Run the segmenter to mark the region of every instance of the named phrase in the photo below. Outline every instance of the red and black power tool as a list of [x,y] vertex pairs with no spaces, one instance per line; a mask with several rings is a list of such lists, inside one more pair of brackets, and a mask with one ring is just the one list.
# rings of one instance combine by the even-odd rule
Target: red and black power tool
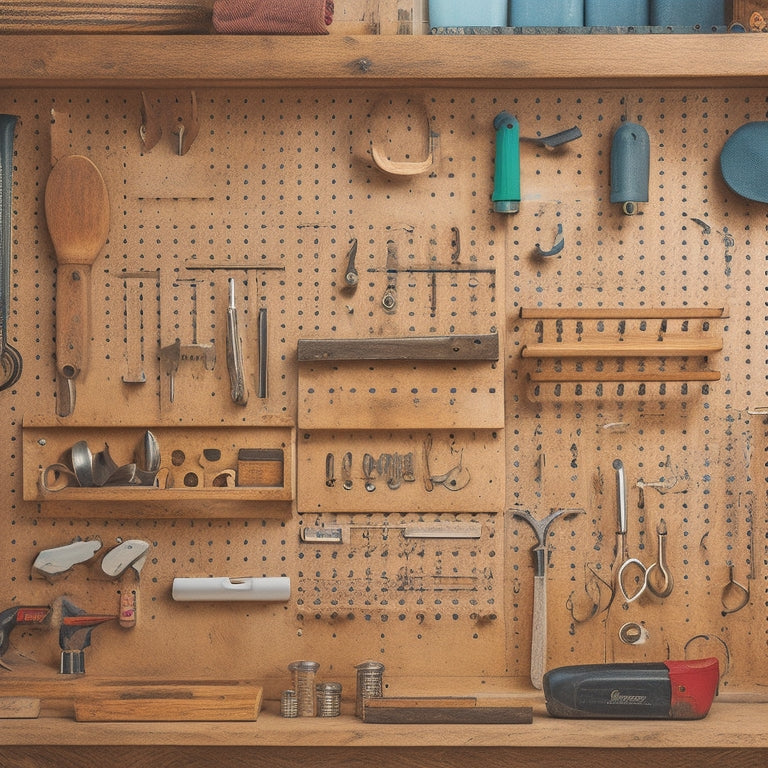
[[706,658],[701,660],[567,666],[550,670],[543,677],[543,688],[548,713],[554,717],[573,718],[606,718],[691,720],[705,717],[718,690],[719,666],[717,658]]

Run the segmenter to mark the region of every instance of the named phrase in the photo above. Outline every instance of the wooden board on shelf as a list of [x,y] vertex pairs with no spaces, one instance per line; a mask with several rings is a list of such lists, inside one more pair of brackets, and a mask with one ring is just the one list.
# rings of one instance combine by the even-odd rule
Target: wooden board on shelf
[[79,694],[74,701],[75,720],[79,722],[164,721],[253,721],[257,719],[261,707],[262,687],[253,685],[195,684],[150,684],[140,686],[124,686],[114,685],[91,688]]

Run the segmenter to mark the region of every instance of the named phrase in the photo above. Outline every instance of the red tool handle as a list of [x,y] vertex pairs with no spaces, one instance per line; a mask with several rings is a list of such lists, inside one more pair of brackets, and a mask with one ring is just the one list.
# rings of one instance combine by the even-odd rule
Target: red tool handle
[[719,679],[719,663],[715,657],[695,660],[685,661],[668,661],[664,662],[669,671],[671,690],[671,711],[673,719],[698,719],[706,716],[717,692]]

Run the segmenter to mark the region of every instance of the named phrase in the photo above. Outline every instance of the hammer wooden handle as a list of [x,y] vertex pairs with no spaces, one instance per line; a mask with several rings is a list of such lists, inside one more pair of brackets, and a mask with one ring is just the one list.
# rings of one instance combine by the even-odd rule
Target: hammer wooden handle
[[546,667],[547,645],[547,609],[546,576],[534,575],[533,600],[530,676],[532,685],[538,690],[542,690],[544,673]]

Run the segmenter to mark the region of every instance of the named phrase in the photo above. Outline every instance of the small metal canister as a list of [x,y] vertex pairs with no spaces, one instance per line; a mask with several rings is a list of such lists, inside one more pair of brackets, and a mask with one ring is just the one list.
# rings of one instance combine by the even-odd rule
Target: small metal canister
[[297,661],[289,664],[288,669],[293,673],[293,688],[296,693],[299,717],[316,717],[315,677],[320,665],[316,662],[310,661]]
[[363,711],[363,703],[366,698],[383,698],[383,678],[384,664],[379,662],[371,661],[367,661],[355,666],[357,672],[356,701],[355,714],[362,719]]
[[323,682],[316,685],[317,711],[318,717],[335,717],[340,715],[341,707],[342,684],[336,682]]
[[280,712],[282,717],[289,718],[293,718],[298,717],[298,699],[295,691],[291,689],[283,691],[281,695],[281,705]]

